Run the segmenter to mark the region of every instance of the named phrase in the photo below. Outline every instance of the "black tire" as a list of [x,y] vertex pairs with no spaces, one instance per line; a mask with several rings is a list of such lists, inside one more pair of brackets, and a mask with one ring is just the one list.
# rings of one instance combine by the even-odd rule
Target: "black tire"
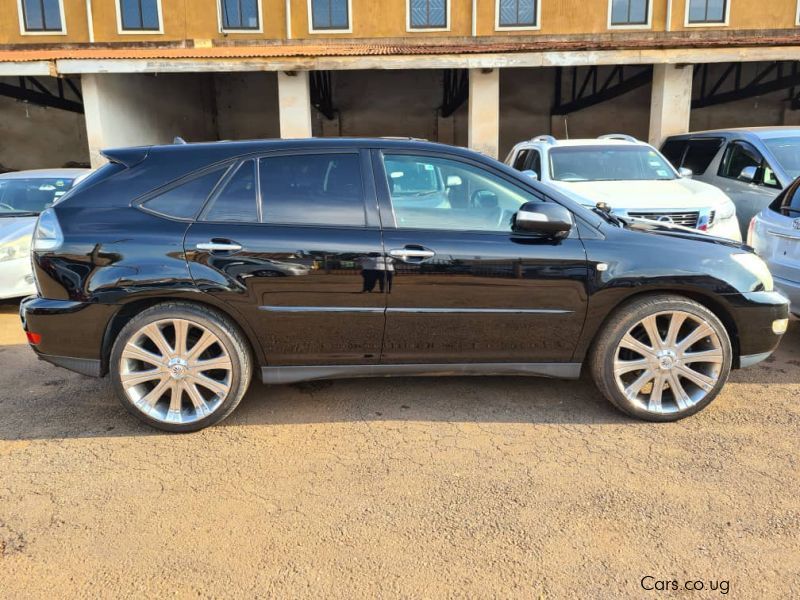
[[[208,307],[186,302],[169,302],[154,306],[143,311],[128,322],[115,340],[110,357],[109,369],[115,390],[120,401],[127,411],[143,422],[155,428],[171,432],[187,433],[197,431],[218,423],[228,417],[236,408],[244,396],[251,382],[253,366],[252,355],[247,341],[237,325],[226,316],[215,310]],[[134,335],[147,325],[168,319],[180,319],[188,321],[207,329],[216,336],[230,358],[231,365],[229,391],[212,413],[191,423],[170,423],[152,418],[137,407],[127,395],[121,380],[120,367],[123,350]]]
[[[720,319],[711,311],[701,304],[685,297],[669,294],[659,294],[640,297],[629,302],[618,308],[609,318],[598,335],[590,352],[589,365],[591,374],[596,386],[610,402],[622,412],[639,419],[656,422],[668,422],[677,421],[695,414],[705,408],[718,396],[728,379],[733,361],[733,353],[729,334]],[[716,383],[701,400],[685,409],[672,412],[652,412],[641,404],[625,395],[618,385],[614,365],[621,342],[628,332],[645,318],[671,311],[679,311],[696,317],[708,325],[718,337],[722,354],[722,358]]]

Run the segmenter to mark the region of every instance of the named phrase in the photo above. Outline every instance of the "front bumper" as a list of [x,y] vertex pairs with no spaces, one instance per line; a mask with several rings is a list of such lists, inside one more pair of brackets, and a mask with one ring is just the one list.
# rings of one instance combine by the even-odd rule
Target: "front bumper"
[[740,368],[751,366],[768,358],[777,348],[784,334],[776,334],[773,328],[774,323],[789,318],[789,301],[786,296],[779,292],[752,292],[724,296],[732,313],[738,334],[739,359],[735,367]]
[[31,265],[30,258],[24,257],[0,262],[0,299],[19,298],[35,293],[36,291]]
[[104,338],[109,321],[118,307],[111,305],[44,299],[33,295],[23,300],[20,305],[20,317],[24,331],[40,336],[40,343],[30,345],[40,359],[82,374],[98,377],[103,375],[106,369],[103,360]]

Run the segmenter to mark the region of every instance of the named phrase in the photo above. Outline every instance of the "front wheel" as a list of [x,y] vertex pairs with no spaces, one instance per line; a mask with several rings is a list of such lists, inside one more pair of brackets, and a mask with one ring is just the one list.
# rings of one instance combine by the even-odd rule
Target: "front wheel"
[[140,313],[122,329],[112,349],[110,364],[112,378],[120,401],[127,410],[139,419],[156,428],[173,432],[187,432],[196,431],[222,421],[235,409],[247,390],[251,377],[251,359],[247,343],[235,325],[222,315],[208,308],[188,303],[170,303],[155,306]]
[[717,316],[703,305],[689,299],[672,295],[657,295],[635,300],[620,308],[611,318],[599,335],[590,358],[590,367],[595,384],[611,403],[627,414],[650,421],[676,421],[699,412],[714,400],[728,379],[732,363],[732,349],[728,332]]

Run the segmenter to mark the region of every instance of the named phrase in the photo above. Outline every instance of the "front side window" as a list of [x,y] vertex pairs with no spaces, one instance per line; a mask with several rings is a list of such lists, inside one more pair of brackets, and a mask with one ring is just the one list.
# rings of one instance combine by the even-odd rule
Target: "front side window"
[[63,32],[62,11],[61,0],[22,0],[21,5],[24,30],[28,32],[54,32],[58,33]]
[[349,0],[312,0],[311,4],[312,14],[312,29],[317,30],[345,30],[349,28]]
[[258,0],[220,0],[221,22],[223,30],[260,30],[260,18]]
[[161,27],[160,19],[159,0],[119,0],[119,5],[120,23],[122,31],[159,31]]
[[[760,152],[750,144],[745,142],[737,141],[730,144],[727,149],[721,165],[719,175],[731,179],[745,179],[757,182],[761,177],[763,170],[764,160]],[[754,175],[750,178],[748,175]]]
[[270,224],[348,226],[365,226],[365,209],[363,185],[359,155],[355,153],[311,155],[290,155],[262,158],[259,165],[263,222]]
[[19,216],[27,214],[38,214],[61,198],[72,188],[74,180],[65,178],[29,178],[24,179],[0,179],[0,217]]
[[448,0],[408,0],[409,4],[409,25],[411,29],[444,29],[448,27],[448,8],[447,4]]
[[537,18],[538,0],[497,0],[498,4],[498,23],[499,27],[534,27],[538,26]]
[[204,211],[201,220],[215,222],[258,223],[256,171],[255,160],[246,160],[235,172],[212,199]]
[[397,228],[429,229],[459,231],[511,232],[512,218],[524,203],[541,200],[533,194],[479,167],[458,161],[425,156],[399,155],[386,154],[383,160]]
[[671,180],[676,178],[675,170],[654,150],[644,146],[582,146],[553,148],[550,152],[550,166],[552,180],[572,183],[596,181],[640,181]]
[[220,168],[180,184],[166,191],[143,203],[144,207],[153,212],[170,217],[180,219],[194,219],[199,212],[225,172],[227,168]]
[[649,24],[649,0],[612,0],[611,5],[611,17],[610,22],[612,26],[645,26]]
[[723,24],[726,22],[727,0],[689,0],[688,11],[688,23],[693,24],[701,24],[705,23],[714,24]]

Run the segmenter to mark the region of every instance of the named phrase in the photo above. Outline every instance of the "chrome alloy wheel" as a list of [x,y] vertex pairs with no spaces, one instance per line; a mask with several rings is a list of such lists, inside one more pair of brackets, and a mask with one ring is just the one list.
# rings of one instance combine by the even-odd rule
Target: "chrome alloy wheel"
[[136,408],[149,417],[163,423],[182,424],[194,423],[214,413],[224,401],[231,390],[233,369],[231,358],[220,339],[206,327],[185,319],[170,319],[151,323],[143,327],[132,336],[122,351],[119,366],[120,381],[127,397]]
[[655,414],[672,414],[687,410],[699,403],[717,386],[724,363],[724,354],[721,340],[711,325],[701,317],[682,311],[661,312],[646,317],[629,330],[619,343],[615,354],[614,369],[616,384],[621,392],[631,401],[642,409]]

